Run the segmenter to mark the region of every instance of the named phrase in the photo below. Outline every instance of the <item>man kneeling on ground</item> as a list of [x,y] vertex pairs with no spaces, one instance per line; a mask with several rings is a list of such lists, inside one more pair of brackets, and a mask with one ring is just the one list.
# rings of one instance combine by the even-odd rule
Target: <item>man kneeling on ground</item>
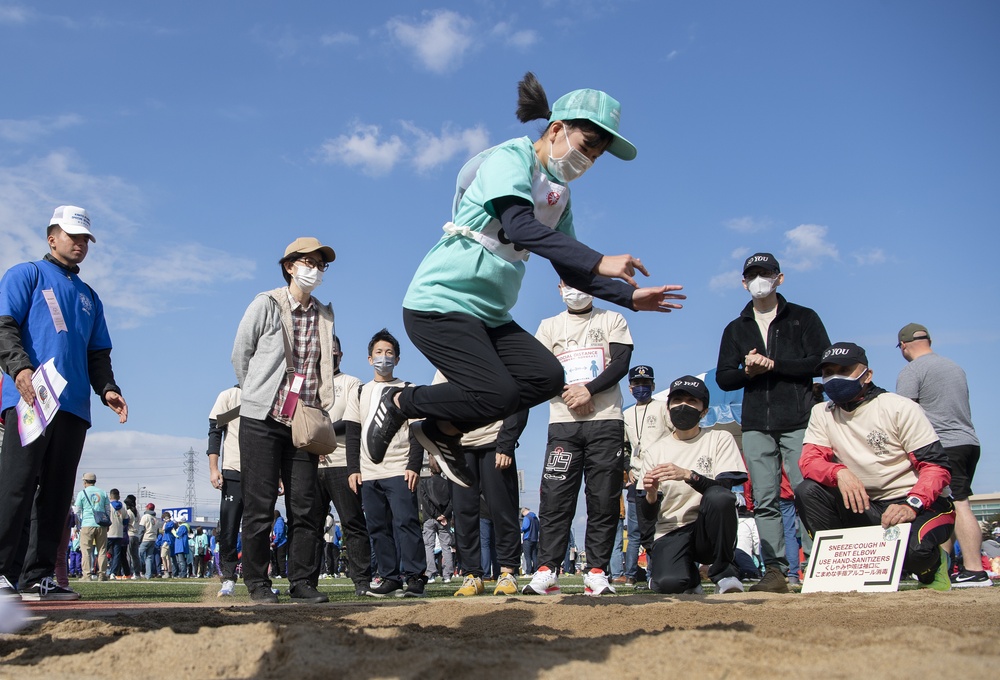
[[734,561],[737,531],[736,497],[730,488],[747,480],[746,470],[732,434],[722,430],[703,430],[699,425],[709,406],[709,392],[703,381],[693,376],[684,376],[672,382],[667,403],[669,416],[675,431],[650,444],[642,458],[639,477],[645,494],[638,501],[640,530],[649,561],[650,590],[668,594],[701,592],[699,569],[696,563],[709,564],[708,575],[720,593],[743,591],[738,568]]
[[865,350],[854,343],[839,342],[824,351],[820,364],[824,389],[831,402],[817,404],[812,409],[799,465],[805,479],[795,490],[796,506],[809,533],[823,530],[880,525],[885,528],[904,523],[912,523],[903,568],[914,575],[923,586],[944,591],[950,589],[947,557],[940,547],[952,534],[955,514],[949,487],[951,477],[948,459],[931,424],[917,403],[874,385]]

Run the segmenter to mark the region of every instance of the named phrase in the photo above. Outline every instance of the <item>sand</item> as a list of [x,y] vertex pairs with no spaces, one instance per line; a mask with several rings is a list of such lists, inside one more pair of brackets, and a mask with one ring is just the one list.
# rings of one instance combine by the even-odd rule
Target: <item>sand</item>
[[1000,586],[939,593],[925,590],[878,594],[739,594],[669,597],[644,594],[596,599],[577,594],[538,599],[529,597],[369,601],[320,605],[220,606],[215,601],[197,605],[35,605],[30,612],[42,618],[15,635],[0,635],[0,678],[127,678],[352,678],[627,678],[640,677],[763,678],[869,678],[994,677],[1000,661]]

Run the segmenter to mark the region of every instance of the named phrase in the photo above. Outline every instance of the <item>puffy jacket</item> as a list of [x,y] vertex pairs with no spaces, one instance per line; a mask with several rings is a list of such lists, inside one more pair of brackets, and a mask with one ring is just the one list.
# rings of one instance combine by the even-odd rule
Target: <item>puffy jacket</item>
[[[752,302],[748,303],[739,316],[727,325],[722,336],[716,373],[716,383],[725,391],[744,389],[741,424],[744,431],[780,431],[797,430],[806,427],[814,400],[812,389],[813,378],[819,375],[819,364],[822,353],[831,343],[820,318],[813,310],[788,302],[779,293],[777,313],[768,330],[767,349],[755,318]],[[744,371],[745,356],[753,349],[775,361],[772,371],[750,378]]]

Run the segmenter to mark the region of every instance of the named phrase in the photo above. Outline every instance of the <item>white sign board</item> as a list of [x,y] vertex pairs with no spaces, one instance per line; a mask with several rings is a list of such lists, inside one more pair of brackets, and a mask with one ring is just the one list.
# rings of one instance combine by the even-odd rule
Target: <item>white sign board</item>
[[876,592],[897,591],[911,525],[906,523],[884,529],[880,526],[863,527],[817,532],[813,538],[813,548],[803,581],[802,592]]
[[584,384],[596,378],[605,368],[605,357],[603,347],[592,347],[569,350],[558,355],[557,358],[563,366],[565,375],[565,381],[567,385]]
[[183,523],[190,522],[193,516],[192,507],[180,507],[176,508],[163,508],[160,512],[170,512],[172,520],[178,523]]

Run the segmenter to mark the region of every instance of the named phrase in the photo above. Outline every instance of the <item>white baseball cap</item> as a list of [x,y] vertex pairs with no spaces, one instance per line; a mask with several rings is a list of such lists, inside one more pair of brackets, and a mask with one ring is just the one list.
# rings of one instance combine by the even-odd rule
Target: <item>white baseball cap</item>
[[49,226],[55,225],[60,227],[65,233],[74,235],[81,234],[86,234],[92,242],[97,242],[90,230],[91,221],[86,210],[80,207],[66,205],[68,206],[60,206],[56,208],[50,221]]

